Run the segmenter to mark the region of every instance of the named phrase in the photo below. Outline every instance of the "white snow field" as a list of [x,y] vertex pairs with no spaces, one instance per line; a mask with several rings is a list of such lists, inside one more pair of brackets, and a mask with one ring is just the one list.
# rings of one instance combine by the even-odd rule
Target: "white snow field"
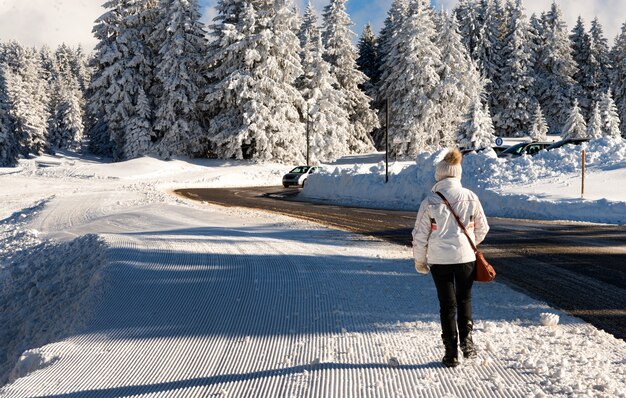
[[268,213],[189,203],[167,193],[174,186],[277,185],[287,166],[233,162],[139,159],[112,165],[67,155],[22,161],[20,169],[0,169],[0,366],[0,397],[426,397],[626,397],[626,343],[592,326],[496,282],[474,288],[475,338],[479,357],[451,370],[443,367],[436,293],[431,279],[414,273],[410,249]]
[[[512,160],[498,159],[494,152],[465,155],[463,163],[463,185],[477,192],[488,216],[497,217],[581,221],[616,224],[626,224],[626,142],[622,139],[602,138],[580,146],[568,146],[549,151],[543,151],[533,157],[526,156]],[[326,173],[317,174],[308,179],[303,194],[307,198],[349,205],[410,210],[415,210],[434,184],[434,164],[444,156],[444,151],[420,155],[415,162],[391,162],[389,183],[384,184],[385,166],[383,162],[349,167],[343,164],[326,166]],[[581,152],[585,147],[586,153],[585,195],[581,196]]]

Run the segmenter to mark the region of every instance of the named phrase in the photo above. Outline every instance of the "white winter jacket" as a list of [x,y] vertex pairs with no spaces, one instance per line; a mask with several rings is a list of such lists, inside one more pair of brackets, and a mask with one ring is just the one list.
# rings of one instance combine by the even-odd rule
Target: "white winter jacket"
[[421,204],[412,234],[413,238],[413,251],[416,262],[427,264],[455,264],[471,262],[476,260],[475,255],[466,237],[445,203],[435,192],[439,191],[445,196],[463,222],[469,234],[477,245],[484,240],[489,228],[482,206],[477,196],[471,191],[462,187],[460,179],[454,178],[446,178],[435,184],[430,193]]

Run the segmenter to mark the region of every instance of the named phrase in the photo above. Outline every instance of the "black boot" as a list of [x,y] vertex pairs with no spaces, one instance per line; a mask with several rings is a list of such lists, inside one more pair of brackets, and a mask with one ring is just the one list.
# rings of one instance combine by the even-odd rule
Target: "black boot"
[[463,353],[464,358],[476,358],[477,354],[474,343],[472,337],[473,323],[470,319],[465,325],[459,325],[460,343],[461,349]]
[[445,349],[445,354],[442,361],[446,367],[455,367],[459,365],[458,356],[457,335],[455,334],[448,336],[442,334],[442,337]]

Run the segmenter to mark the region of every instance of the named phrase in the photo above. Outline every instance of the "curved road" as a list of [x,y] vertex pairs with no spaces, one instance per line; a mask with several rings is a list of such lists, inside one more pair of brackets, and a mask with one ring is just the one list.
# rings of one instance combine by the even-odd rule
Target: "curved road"
[[[590,224],[490,218],[491,231],[481,248],[498,273],[499,280],[538,299],[587,321],[621,339],[626,339],[626,227]],[[245,207],[275,212],[320,223],[330,227],[376,237],[407,246],[411,245],[410,233],[414,223],[416,212],[369,209],[306,202],[298,198],[298,189],[284,189],[280,186],[230,189],[191,189],[175,190],[177,194],[193,200],[231,207]]]

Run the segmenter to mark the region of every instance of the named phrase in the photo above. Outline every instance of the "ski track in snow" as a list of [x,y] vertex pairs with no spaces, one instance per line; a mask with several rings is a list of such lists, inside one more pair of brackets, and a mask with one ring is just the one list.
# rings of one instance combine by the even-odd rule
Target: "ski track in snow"
[[[93,272],[99,273],[98,298],[89,300],[91,318],[82,331],[25,353],[18,364],[20,378],[0,389],[0,397],[212,397],[431,397],[626,396],[626,343],[498,283],[480,284],[474,289],[475,337],[480,356],[455,369],[446,369],[439,363],[443,354],[435,289],[429,277],[415,275],[409,249],[275,215],[240,210],[184,204],[156,192],[149,184],[125,185],[110,181],[113,187],[83,190],[51,198],[29,224],[62,241],[96,231],[106,244],[106,264]],[[559,314],[560,325],[548,327],[539,325],[542,312]]]

